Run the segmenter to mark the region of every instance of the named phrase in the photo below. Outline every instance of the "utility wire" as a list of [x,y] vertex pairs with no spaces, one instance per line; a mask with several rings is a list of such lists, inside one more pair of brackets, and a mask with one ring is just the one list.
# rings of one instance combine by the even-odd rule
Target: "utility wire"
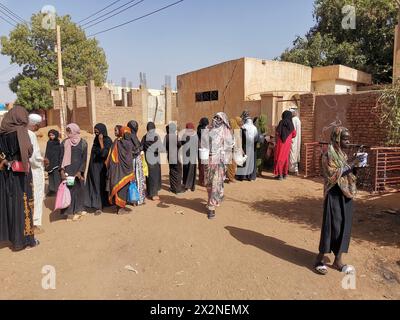
[[89,19],[92,17],[93,17],[107,9],[117,3],[123,0],[118,0],[111,3],[111,4],[98,11],[87,17],[86,18],[79,21],[78,22],[79,25],[80,23]]
[[17,20],[5,11],[4,9],[0,8],[0,13],[4,14],[4,15],[13,21],[18,24],[21,22]]
[[[98,17],[83,24],[81,25],[84,26],[85,26],[94,22],[114,12],[136,1],[137,0],[130,0],[130,1],[104,14]],[[129,9],[128,7],[127,9]]]
[[164,10],[168,8],[178,4],[184,1],[185,0],[181,0],[171,4],[154,11],[147,14],[134,19],[121,24],[110,28],[105,30],[100,31],[89,36],[89,37],[93,37],[99,34],[101,34],[118,28],[126,25],[144,18],[159,12]]
[[139,2],[135,3],[132,5],[114,14],[99,21],[86,27],[85,26],[85,30],[94,26],[111,18],[135,6],[136,6],[145,1],[146,0],[140,0]]
[[26,20],[22,18],[10,9],[5,5],[1,3],[0,2],[0,7],[2,8],[11,14],[16,18],[22,22],[22,23],[26,23],[27,22]]
[[6,22],[12,26],[15,27],[17,26],[15,25],[14,24],[10,22],[2,16],[0,16],[0,19],[4,20]]

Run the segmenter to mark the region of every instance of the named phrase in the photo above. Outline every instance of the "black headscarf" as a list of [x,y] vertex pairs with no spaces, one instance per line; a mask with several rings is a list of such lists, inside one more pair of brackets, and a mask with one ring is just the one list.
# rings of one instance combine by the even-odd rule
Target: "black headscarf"
[[197,134],[199,139],[201,139],[201,131],[205,129],[209,126],[209,122],[208,118],[202,118],[199,123],[199,124],[197,128]]
[[155,122],[149,122],[147,125],[147,134],[142,138],[141,145],[143,146],[143,150],[146,152],[152,145],[159,141],[159,138],[155,131],[156,127],[154,123]]
[[49,161],[49,163],[46,169],[47,172],[51,172],[58,168],[60,164],[61,142],[60,144],[59,135],[59,131],[53,129],[48,131],[48,135],[49,137],[51,133],[55,136],[54,140],[49,140],[47,143],[46,149],[45,156]]
[[[107,127],[102,123],[98,123],[94,128],[98,130],[104,137],[108,137]],[[100,147],[99,139],[97,135],[96,136],[94,140],[94,145]]]
[[277,128],[277,131],[283,143],[285,143],[290,134],[295,130],[292,120],[293,115],[291,111],[284,111],[282,115],[282,119],[279,124]]
[[91,162],[104,162],[108,155],[109,151],[112,146],[113,142],[111,138],[108,135],[107,127],[104,124],[100,123],[93,127],[99,131],[99,133],[103,135],[103,140],[104,148],[102,149],[99,141],[99,137],[96,135],[93,145],[91,153]]
[[141,153],[142,149],[141,144],[137,136],[137,134],[139,129],[139,125],[137,121],[133,120],[126,125],[131,129],[131,140],[133,144],[133,157],[136,158]]

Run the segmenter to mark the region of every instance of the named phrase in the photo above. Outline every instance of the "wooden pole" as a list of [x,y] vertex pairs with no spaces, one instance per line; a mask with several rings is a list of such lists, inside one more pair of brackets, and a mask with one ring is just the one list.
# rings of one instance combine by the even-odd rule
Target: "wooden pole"
[[61,36],[60,27],[61,26],[57,25],[57,45],[56,49],[57,51],[58,73],[59,95],[60,93],[60,121],[61,137],[64,138],[65,136],[65,106],[64,87],[64,83],[62,65],[62,61],[61,40]]

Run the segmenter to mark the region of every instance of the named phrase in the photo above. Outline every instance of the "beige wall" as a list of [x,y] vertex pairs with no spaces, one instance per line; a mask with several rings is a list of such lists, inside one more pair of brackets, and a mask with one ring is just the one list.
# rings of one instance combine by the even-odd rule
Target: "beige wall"
[[293,95],[295,93],[311,92],[311,76],[312,68],[292,63],[276,61],[269,61],[251,58],[245,58],[245,99],[260,99],[260,93],[284,91],[293,91]]
[[[211,118],[214,114],[221,111],[225,111],[229,117],[236,116],[243,111],[244,89],[244,59],[238,59],[213,66],[183,75],[177,76],[178,88],[178,94],[177,98],[178,108],[178,123],[181,125],[191,122],[197,124],[202,117],[207,117]],[[219,100],[208,102],[195,102],[195,92],[214,91],[219,90]],[[224,91],[226,87],[226,105],[224,98]]]

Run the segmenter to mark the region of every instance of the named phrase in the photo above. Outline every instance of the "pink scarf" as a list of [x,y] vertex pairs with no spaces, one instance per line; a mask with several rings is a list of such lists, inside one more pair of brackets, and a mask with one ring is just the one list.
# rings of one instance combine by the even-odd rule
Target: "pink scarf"
[[71,133],[68,134],[68,139],[65,140],[64,145],[64,155],[61,168],[65,168],[71,164],[71,159],[72,149],[73,145],[74,147],[78,145],[79,144],[81,140],[80,133],[80,129],[78,125],[74,123],[72,123],[67,126],[67,130],[69,128],[71,132]]

